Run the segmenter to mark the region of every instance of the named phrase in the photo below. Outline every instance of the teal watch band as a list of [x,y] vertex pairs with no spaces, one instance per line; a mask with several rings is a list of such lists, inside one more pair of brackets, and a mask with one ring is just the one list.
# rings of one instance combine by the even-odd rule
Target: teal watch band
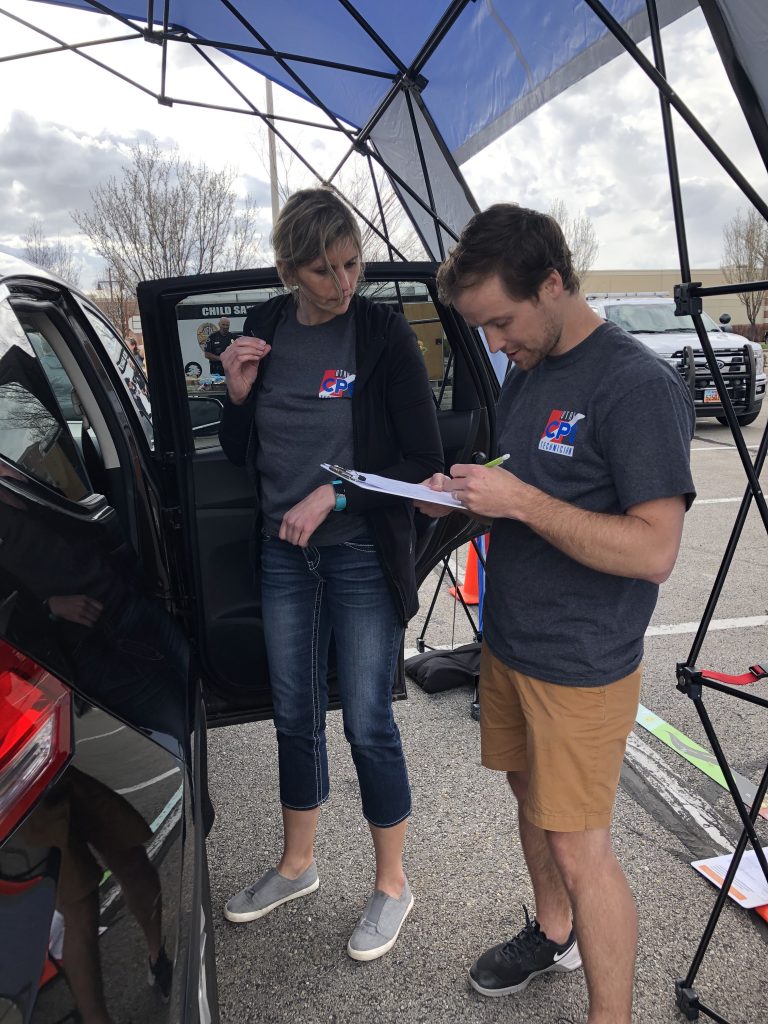
[[342,480],[338,479],[335,479],[331,482],[334,489],[336,497],[333,511],[338,512],[345,511],[347,504],[347,499],[344,490],[344,484]]

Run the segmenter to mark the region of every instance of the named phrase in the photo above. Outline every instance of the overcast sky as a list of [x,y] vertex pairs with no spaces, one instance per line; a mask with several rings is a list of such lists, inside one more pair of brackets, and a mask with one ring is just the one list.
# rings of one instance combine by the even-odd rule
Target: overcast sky
[[[218,167],[228,163],[238,171],[238,190],[253,193],[264,206],[261,226],[266,240],[270,227],[269,188],[262,158],[264,133],[255,118],[179,106],[170,109],[74,55],[65,53],[0,63],[0,93],[5,101],[0,112],[0,248],[18,252],[32,218],[40,217],[47,235],[69,240],[84,258],[83,285],[88,288],[101,273],[100,264],[71,220],[70,211],[89,207],[89,190],[120,170],[130,143],[153,134],[165,145],[177,143],[183,155]],[[657,93],[628,56],[621,56],[546,105],[468,162],[462,169],[481,207],[505,199],[546,210],[554,199],[563,198],[572,214],[583,211],[592,218],[600,241],[599,268],[675,267],[676,249]],[[663,31],[668,74],[675,89],[759,191],[768,193],[768,179],[699,11],[695,11]],[[675,118],[692,265],[704,268],[720,264],[722,227],[746,201],[687,127]],[[3,6],[72,41],[121,32],[102,17],[11,0]],[[232,99],[188,47],[176,47],[170,63],[169,88],[175,94],[232,104]],[[137,41],[109,46],[110,63],[154,88],[159,47]],[[327,174],[345,148],[328,132],[286,129]],[[46,46],[44,39],[0,16],[0,55]],[[260,107],[264,106],[264,86],[254,73],[228,60],[233,75]],[[280,90],[275,90],[276,113],[317,119],[317,113]]]

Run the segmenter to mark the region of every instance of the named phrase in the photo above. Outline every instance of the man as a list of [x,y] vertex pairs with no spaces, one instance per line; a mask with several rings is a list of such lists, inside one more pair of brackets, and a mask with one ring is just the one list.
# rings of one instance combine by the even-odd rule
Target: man
[[[643,638],[658,595],[658,585],[669,577],[678,553],[685,511],[695,496],[688,458],[695,412],[679,374],[619,328],[602,320],[583,299],[562,232],[552,217],[503,203],[473,217],[437,275],[441,298],[484,332],[491,352],[504,351],[512,364],[499,397],[497,420],[499,451],[510,456],[497,468],[460,464],[428,481],[434,489],[452,491],[475,517],[492,520],[484,610],[484,643],[480,674],[481,756],[484,766],[505,772],[518,805],[519,835],[535,898],[536,916],[512,939],[485,952],[470,969],[471,985],[486,996],[521,992],[538,973],[585,968],[590,1004],[588,1024],[630,1024],[637,927],[635,904],[612,847],[609,829],[627,736],[632,728],[639,697]],[[434,516],[448,513],[445,506],[420,506]]]
[[205,358],[209,360],[211,374],[223,375],[224,371],[220,359],[221,355],[235,337],[235,335],[229,332],[230,320],[226,317],[222,317],[218,323],[218,329],[210,334],[204,345],[203,352]]

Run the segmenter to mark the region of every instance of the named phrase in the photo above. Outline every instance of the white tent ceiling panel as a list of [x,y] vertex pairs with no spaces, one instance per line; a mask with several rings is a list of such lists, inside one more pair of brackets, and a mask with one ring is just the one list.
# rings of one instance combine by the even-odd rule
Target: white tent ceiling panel
[[[401,91],[374,129],[371,138],[382,158],[419,196],[427,207],[433,208],[443,222],[455,229],[464,225],[475,211],[459,180],[445,159],[445,155],[418,106],[413,104],[413,117],[419,136],[418,143],[415,137],[406,95]],[[421,206],[406,192],[394,184],[430,257],[437,260],[442,259],[454,241],[435,221],[431,214]],[[425,176],[421,156],[427,171]]]

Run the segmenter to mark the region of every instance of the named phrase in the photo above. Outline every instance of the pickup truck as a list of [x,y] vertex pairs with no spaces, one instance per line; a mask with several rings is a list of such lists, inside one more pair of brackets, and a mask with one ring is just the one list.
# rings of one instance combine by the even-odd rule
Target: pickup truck
[[[586,296],[589,305],[602,317],[617,324],[676,367],[688,384],[693,398],[697,417],[715,417],[722,425],[727,423],[719,394],[690,316],[676,316],[674,299],[665,294],[592,293]],[[766,379],[763,349],[759,344],[725,331],[704,312],[702,317],[740,426],[746,426],[754,422],[759,415],[766,388]]]

